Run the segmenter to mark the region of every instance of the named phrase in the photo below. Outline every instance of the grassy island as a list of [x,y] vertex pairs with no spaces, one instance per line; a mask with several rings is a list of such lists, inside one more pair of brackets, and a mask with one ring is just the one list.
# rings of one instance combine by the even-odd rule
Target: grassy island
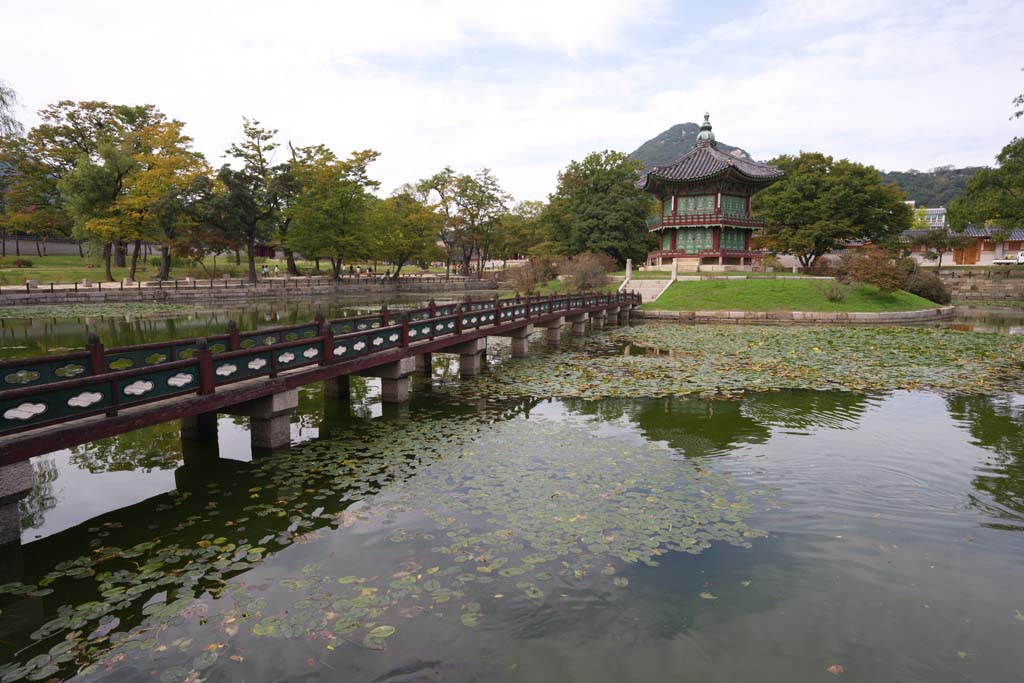
[[902,290],[884,294],[874,287],[866,285],[844,286],[844,299],[833,301],[826,296],[830,283],[824,280],[778,279],[715,279],[710,280],[676,282],[656,301],[643,304],[643,309],[650,310],[685,311],[706,310],[850,312],[883,312],[908,311],[935,308],[938,304]]

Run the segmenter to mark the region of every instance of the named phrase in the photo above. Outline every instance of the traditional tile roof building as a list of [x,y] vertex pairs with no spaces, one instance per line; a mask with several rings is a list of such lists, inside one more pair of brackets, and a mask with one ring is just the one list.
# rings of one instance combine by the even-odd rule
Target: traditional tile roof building
[[638,182],[638,186],[657,196],[661,202],[661,215],[651,221],[650,230],[659,234],[660,248],[649,253],[648,266],[670,265],[674,259],[679,259],[681,265],[694,267],[705,264],[728,265],[747,265],[758,255],[749,247],[752,230],[762,227],[763,223],[750,215],[750,198],[756,192],[782,177],[784,172],[773,166],[738,157],[718,149],[709,119],[706,113],[696,146],[670,164],[652,167]]
[[[949,229],[950,234],[955,234],[974,239],[965,246],[952,252],[952,262],[957,265],[990,265],[993,260],[1024,250],[1024,229],[1004,229],[993,227],[984,227],[967,226],[962,232],[956,233]],[[901,232],[901,242],[912,243],[915,238],[928,232],[924,230],[909,230]],[[920,260],[924,260],[924,255],[928,250],[922,246],[912,246],[911,254]]]

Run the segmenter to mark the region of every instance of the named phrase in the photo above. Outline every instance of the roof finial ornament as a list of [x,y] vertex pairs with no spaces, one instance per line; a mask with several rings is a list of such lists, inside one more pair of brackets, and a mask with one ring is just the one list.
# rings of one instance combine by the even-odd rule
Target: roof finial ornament
[[712,127],[709,121],[709,113],[705,112],[704,117],[704,121],[700,128],[700,132],[697,137],[697,144],[715,146],[716,144],[714,133],[712,131]]

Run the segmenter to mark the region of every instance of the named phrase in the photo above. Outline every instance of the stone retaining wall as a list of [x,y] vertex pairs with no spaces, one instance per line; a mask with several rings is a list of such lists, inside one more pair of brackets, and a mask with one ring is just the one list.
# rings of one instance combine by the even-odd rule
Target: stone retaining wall
[[941,275],[942,280],[949,290],[954,301],[969,303],[973,301],[998,302],[1017,302],[1024,301],[1024,266],[1019,267],[1009,267],[986,271],[944,271]]
[[674,320],[686,323],[739,324],[817,324],[840,325],[867,324],[898,324],[921,323],[953,318],[954,306],[939,307],[940,308],[901,312],[811,312],[789,311],[724,311],[720,310],[698,311],[664,311],[638,310],[633,313],[645,319]]
[[102,290],[95,286],[84,288],[56,287],[53,291],[43,288],[0,293],[0,306],[57,305],[77,304],[150,302],[180,304],[216,304],[291,299],[354,296],[453,292],[457,293],[498,289],[497,283],[491,280],[426,282],[416,281],[395,283],[364,282],[358,283],[291,280],[270,285],[215,281],[212,287],[206,282],[192,284],[181,282],[177,289],[166,285],[160,288],[148,283],[144,286],[124,285],[123,289],[116,283],[104,284]]

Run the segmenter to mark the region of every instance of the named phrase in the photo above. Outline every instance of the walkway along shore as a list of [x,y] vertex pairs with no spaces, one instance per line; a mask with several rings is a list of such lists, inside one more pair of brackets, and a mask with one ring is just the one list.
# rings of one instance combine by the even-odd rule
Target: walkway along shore
[[148,282],[115,282],[111,283],[27,285],[18,287],[6,286],[0,288],[0,306],[55,305],[90,303],[124,303],[147,302],[165,303],[240,302],[273,299],[291,299],[307,296],[313,297],[400,293],[404,294],[498,290],[497,282],[490,280],[403,277],[395,281],[364,278],[334,280],[326,277],[283,277],[262,280],[254,284],[241,279],[152,281]]
[[635,312],[635,316],[648,320],[676,321],[684,323],[743,324],[812,324],[843,325],[910,324],[952,319],[955,306],[944,306],[936,308],[913,311],[869,312],[823,312],[801,311],[732,311],[722,310],[676,311],[640,310]]

